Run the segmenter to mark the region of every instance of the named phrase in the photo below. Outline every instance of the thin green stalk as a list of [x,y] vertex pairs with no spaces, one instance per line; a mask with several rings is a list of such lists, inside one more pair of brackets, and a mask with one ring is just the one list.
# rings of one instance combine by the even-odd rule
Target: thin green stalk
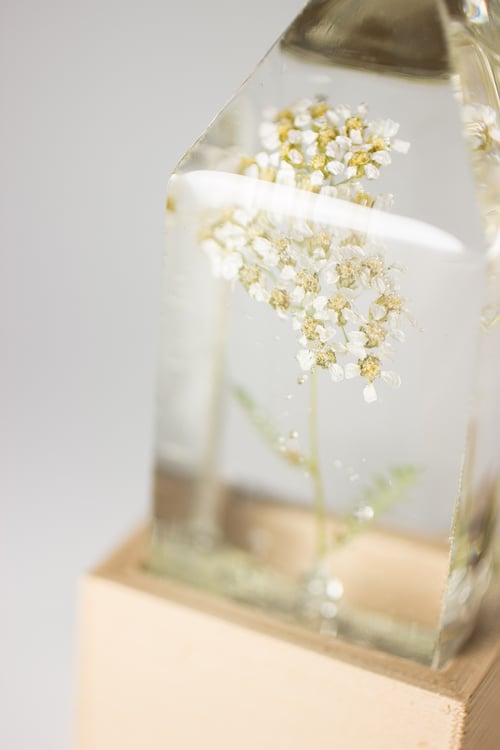
[[310,450],[309,465],[309,469],[313,485],[313,495],[316,520],[316,543],[318,560],[322,559],[326,553],[327,549],[327,533],[325,500],[319,458],[318,429],[318,400],[317,375],[314,370],[310,376],[309,432]]

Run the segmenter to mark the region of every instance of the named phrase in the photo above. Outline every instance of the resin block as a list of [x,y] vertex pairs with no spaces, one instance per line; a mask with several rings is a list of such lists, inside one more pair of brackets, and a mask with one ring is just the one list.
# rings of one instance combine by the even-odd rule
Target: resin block
[[491,547],[499,485],[500,243],[499,29],[493,4],[423,1],[416,5],[390,0],[322,0],[308,5],[178,166],[168,185],[167,232],[157,409],[155,518],[148,564],[150,569],[215,596],[236,601],[329,640],[342,637],[437,667],[444,666],[470,635],[491,577]]
[[[81,597],[77,740],[77,750],[161,750],[165,748],[235,750],[305,750],[312,745],[319,750],[423,750],[497,750],[500,725],[498,698],[500,691],[500,642],[498,596],[485,607],[481,628],[465,650],[443,672],[337,639],[325,641],[320,635],[227,600],[217,599],[191,587],[148,573],[144,566],[149,532],[140,532],[83,581]],[[414,550],[418,561],[424,564],[427,575],[435,568],[435,559],[425,560],[421,550]],[[423,591],[418,606],[427,607]],[[397,539],[385,539],[388,550]],[[282,505],[275,512],[290,513]],[[400,570],[402,580],[408,571]]]

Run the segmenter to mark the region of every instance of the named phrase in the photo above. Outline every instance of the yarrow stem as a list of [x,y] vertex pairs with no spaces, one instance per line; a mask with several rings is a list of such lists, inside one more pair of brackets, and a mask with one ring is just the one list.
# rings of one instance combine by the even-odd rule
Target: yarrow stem
[[318,561],[322,560],[327,551],[328,544],[326,508],[320,465],[318,431],[318,395],[317,374],[315,370],[310,374],[309,428],[309,471],[313,485],[313,497],[316,520],[316,552]]

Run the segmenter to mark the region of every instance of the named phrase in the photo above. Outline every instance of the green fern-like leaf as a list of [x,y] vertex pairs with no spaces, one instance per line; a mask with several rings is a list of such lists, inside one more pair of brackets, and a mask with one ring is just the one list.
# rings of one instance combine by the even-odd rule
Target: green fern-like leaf
[[360,501],[352,511],[344,518],[341,530],[335,539],[335,545],[345,544],[358,534],[366,530],[373,522],[381,517],[395,505],[407,500],[409,491],[415,484],[420,473],[418,467],[410,466],[394,467],[387,475],[379,475],[375,476],[370,486],[368,486]]
[[274,425],[269,417],[263,409],[259,407],[247,391],[239,385],[233,388],[233,393],[237,401],[248,416],[255,429],[262,438],[281,459],[293,466],[303,466],[309,463],[308,458],[298,450],[286,448],[287,440]]

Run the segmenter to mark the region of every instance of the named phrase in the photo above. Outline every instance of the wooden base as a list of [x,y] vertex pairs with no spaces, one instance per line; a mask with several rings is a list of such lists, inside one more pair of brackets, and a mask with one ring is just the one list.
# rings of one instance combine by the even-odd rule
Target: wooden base
[[77,735],[78,750],[300,750],[498,750],[500,734],[500,611],[494,602],[486,607],[481,627],[468,647],[441,672],[391,656],[310,633],[238,605],[211,597],[172,581],[153,576],[143,566],[149,532],[142,530],[83,580],[81,598]]

